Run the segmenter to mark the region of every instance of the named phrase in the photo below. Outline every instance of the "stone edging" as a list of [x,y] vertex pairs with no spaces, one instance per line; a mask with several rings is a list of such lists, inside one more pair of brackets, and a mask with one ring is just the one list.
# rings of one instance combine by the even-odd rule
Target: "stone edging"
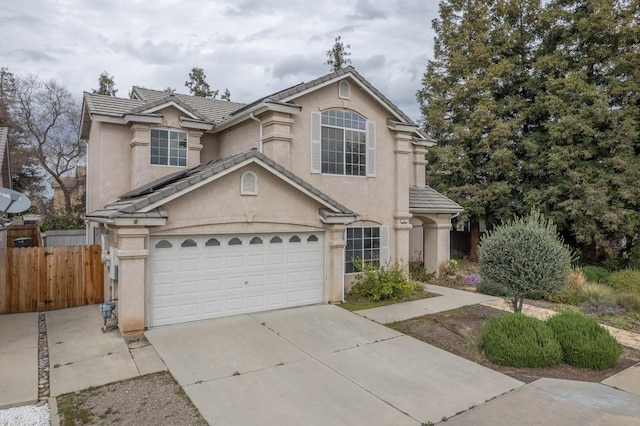
[[47,401],[50,395],[49,374],[49,363],[48,342],[45,317],[45,313],[39,313],[38,326],[38,401]]

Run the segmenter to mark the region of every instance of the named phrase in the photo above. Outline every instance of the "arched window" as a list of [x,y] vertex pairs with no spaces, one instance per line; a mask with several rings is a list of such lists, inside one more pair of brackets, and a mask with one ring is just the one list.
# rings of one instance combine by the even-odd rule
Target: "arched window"
[[358,113],[340,109],[331,109],[324,111],[311,111],[311,133],[310,137],[311,147],[311,173],[316,173],[340,175],[376,177],[376,123],[366,119]]
[[271,238],[270,242],[271,244],[275,244],[282,243],[282,239],[278,236],[275,236]]
[[301,240],[297,235],[295,235],[293,236],[289,239],[290,244],[291,243],[297,243],[301,242]]
[[215,238],[210,238],[205,244],[205,246],[211,247],[212,246],[220,246],[220,242]]
[[250,244],[253,245],[259,244],[263,244],[263,240],[261,238],[257,237],[253,237],[250,241]]
[[242,245],[242,241],[238,238],[234,237],[229,241],[228,245]]
[[155,248],[160,249],[167,248],[171,248],[172,246],[172,245],[169,241],[165,240],[162,240],[157,243],[156,242]]
[[258,195],[258,179],[256,174],[252,171],[245,171],[241,176],[241,195]]
[[338,97],[342,99],[349,99],[351,98],[350,89],[350,85],[347,81],[343,80],[339,83],[339,88]]
[[318,241],[318,237],[314,235],[310,235],[307,239],[308,242],[316,242]]
[[197,245],[197,244],[194,240],[190,239],[189,239],[182,241],[181,247],[196,247]]

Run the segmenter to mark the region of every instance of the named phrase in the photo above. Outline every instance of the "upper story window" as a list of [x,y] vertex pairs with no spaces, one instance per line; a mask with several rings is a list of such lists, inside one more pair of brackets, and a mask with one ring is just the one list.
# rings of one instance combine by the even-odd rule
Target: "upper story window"
[[320,113],[312,111],[311,124],[311,172],[328,174],[354,176],[375,176],[375,160],[376,156],[375,145],[375,123],[367,120],[360,115],[354,112],[332,109]]
[[166,130],[158,129],[151,129],[150,146],[150,164],[155,165],[182,166],[186,166],[187,162],[187,133],[183,131]]
[[356,113],[333,110],[322,112],[322,173],[346,175],[366,176],[366,120]]

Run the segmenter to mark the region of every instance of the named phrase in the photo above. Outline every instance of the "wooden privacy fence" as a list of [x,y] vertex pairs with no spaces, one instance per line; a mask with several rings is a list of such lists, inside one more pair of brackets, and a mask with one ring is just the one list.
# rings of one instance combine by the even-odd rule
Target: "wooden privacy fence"
[[0,249],[0,313],[11,313],[45,311],[99,303],[104,302],[104,270],[101,261],[101,249],[99,245],[90,246],[38,247]]

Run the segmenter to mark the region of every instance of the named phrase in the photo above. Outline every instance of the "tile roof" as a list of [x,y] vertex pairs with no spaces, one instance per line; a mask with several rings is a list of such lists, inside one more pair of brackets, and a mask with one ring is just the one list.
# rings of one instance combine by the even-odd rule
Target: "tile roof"
[[464,210],[460,205],[428,186],[421,187],[415,186],[410,186],[409,191],[409,211],[412,213],[450,213],[461,212]]
[[122,195],[117,201],[109,204],[102,209],[89,213],[86,217],[94,217],[112,219],[119,217],[139,217],[134,215],[153,213],[157,217],[164,217],[159,210],[155,209],[148,213],[141,213],[140,210],[162,201],[162,200],[238,165],[254,159],[258,160],[271,169],[321,200],[333,210],[325,215],[346,216],[356,216],[357,214],[352,211],[256,150],[251,150],[242,153],[169,175]]
[[106,95],[96,94],[85,92],[84,97],[85,101],[90,113],[111,116],[120,117],[134,109],[144,105],[146,102],[135,99],[120,98]]
[[[255,106],[264,102],[279,103],[289,102],[299,94],[334,80],[350,77],[358,82],[379,99],[404,122],[408,124],[415,124],[409,117],[372,85],[352,67],[349,66],[308,82],[304,82],[260,98],[248,104],[213,99],[134,86],[132,92],[132,99],[120,98],[104,95],[94,94],[85,92],[85,100],[90,113],[118,117],[122,117],[126,114],[134,114],[143,112],[168,102],[173,101],[192,113],[195,117],[208,123],[217,125],[232,117],[236,117]],[[432,141],[425,133],[418,129],[417,133],[425,140]]]
[[[245,106],[246,104],[234,102],[175,93],[174,92],[173,96],[181,102],[196,111],[204,117],[206,121],[217,124],[233,112]],[[146,102],[153,102],[167,98],[170,92],[155,90],[134,86],[133,91],[133,95]]]

